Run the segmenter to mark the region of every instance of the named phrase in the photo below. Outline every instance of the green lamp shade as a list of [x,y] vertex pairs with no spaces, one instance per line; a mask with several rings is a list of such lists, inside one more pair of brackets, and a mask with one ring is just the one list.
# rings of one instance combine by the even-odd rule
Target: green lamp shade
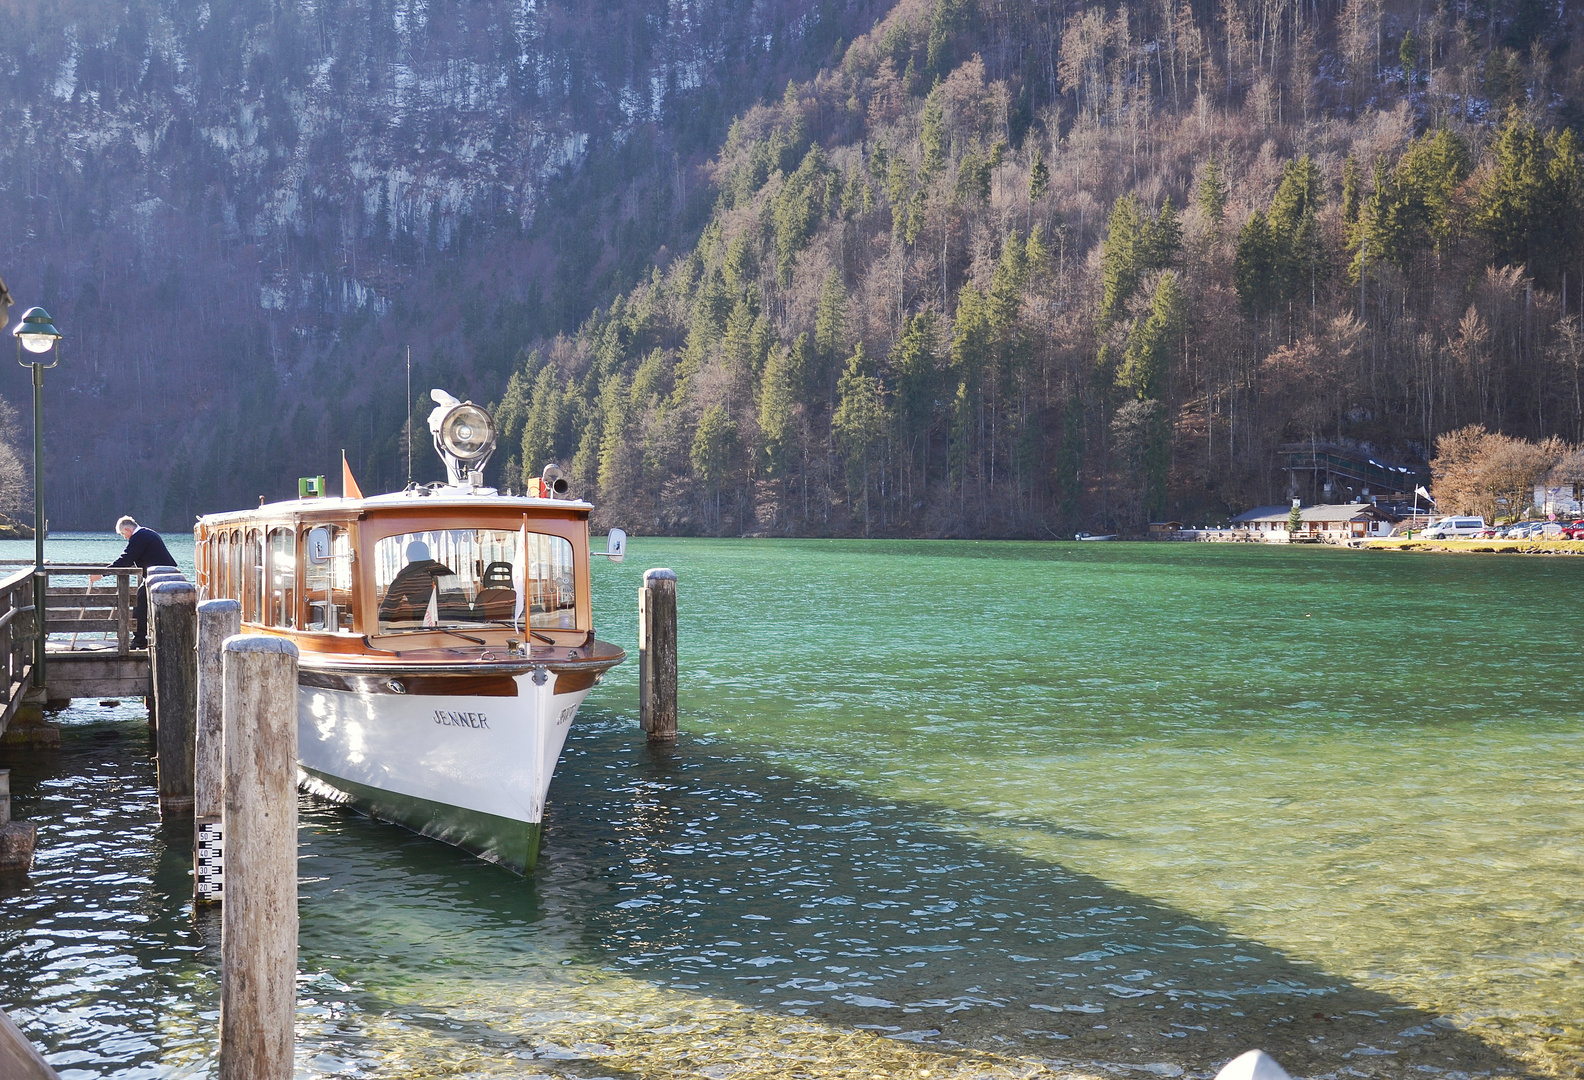
[[51,318],[45,309],[35,306],[25,312],[21,322],[13,332],[27,351],[37,354],[47,353],[63,335],[54,325]]

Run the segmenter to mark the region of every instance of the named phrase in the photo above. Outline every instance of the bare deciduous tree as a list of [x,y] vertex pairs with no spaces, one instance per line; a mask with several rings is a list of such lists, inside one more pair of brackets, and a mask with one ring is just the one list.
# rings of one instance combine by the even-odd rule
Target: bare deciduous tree
[[1471,425],[1441,436],[1437,442],[1437,456],[1431,461],[1437,505],[1444,511],[1481,515],[1487,520],[1518,516],[1531,502],[1536,483],[1566,457],[1577,453],[1555,436],[1535,443],[1486,430],[1482,425]]

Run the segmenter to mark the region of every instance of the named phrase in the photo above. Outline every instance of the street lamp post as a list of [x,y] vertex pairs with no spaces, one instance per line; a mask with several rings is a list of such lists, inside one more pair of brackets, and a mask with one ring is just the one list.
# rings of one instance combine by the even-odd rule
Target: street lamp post
[[[24,313],[22,321],[13,332],[18,341],[18,363],[32,368],[35,516],[34,611],[36,628],[33,685],[42,688],[46,682],[46,579],[44,571],[44,551],[45,525],[42,482],[43,422],[42,401],[43,369],[55,367],[59,360],[58,343],[62,336],[43,307],[32,307]],[[54,357],[49,364],[44,364],[41,357],[54,351]],[[24,350],[34,358],[23,359]]]

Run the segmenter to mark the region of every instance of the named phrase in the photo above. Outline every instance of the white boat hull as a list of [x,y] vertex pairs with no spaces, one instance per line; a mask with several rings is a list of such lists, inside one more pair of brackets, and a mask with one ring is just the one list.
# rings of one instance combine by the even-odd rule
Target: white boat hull
[[556,674],[542,670],[515,676],[516,696],[376,692],[311,685],[299,686],[299,775],[304,789],[463,848],[522,874],[536,861],[541,822],[550,783],[574,717],[589,688],[556,695]]

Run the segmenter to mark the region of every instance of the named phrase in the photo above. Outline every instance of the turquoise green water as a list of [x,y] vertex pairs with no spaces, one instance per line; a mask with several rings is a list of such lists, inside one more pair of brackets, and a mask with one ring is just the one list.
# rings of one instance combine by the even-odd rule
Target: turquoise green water
[[[601,634],[632,649],[636,585],[647,566],[679,571],[683,737],[671,754],[650,753],[635,728],[633,664],[621,668],[589,697],[557,778],[540,873],[525,883],[432,842],[304,801],[299,1076],[628,1076],[1206,1074],[1240,1050],[1263,1045],[1297,1075],[1452,1075],[1584,1072],[1584,742],[1575,609],[1584,560],[1259,549],[1248,546],[682,541],[637,539],[624,566],[595,565]],[[141,710],[79,703],[69,711],[60,759],[17,766],[17,814],[41,821],[39,869],[8,897],[0,937],[0,1000],[67,1077],[208,1075],[213,1071],[215,927],[190,912],[183,833],[157,824]]]

